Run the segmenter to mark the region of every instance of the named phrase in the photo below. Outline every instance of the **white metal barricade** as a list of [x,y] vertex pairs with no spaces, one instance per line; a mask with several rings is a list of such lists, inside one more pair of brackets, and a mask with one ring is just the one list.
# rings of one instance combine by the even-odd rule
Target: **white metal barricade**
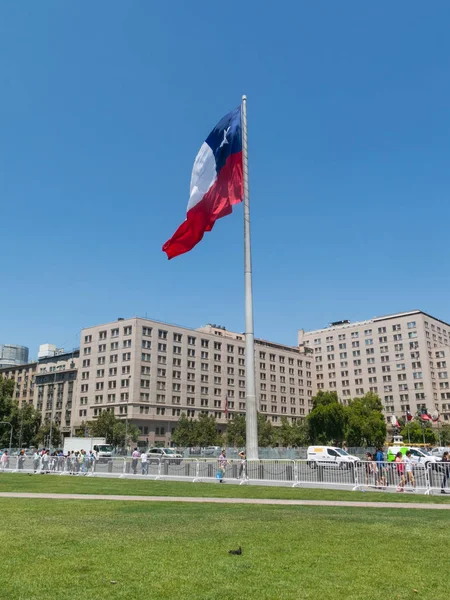
[[[331,489],[346,489],[362,491],[376,491],[430,494],[450,494],[450,463],[431,463],[427,466],[419,464],[412,466],[412,470],[404,463],[397,464],[392,462],[358,461],[345,463],[312,461],[308,460],[272,459],[248,460],[232,459],[219,463],[217,458],[149,458],[147,463],[127,457],[118,457],[96,460],[76,460],[75,454],[69,457],[49,457],[48,461],[40,457],[37,461],[32,455],[21,458],[17,456],[10,456],[6,462],[0,462],[0,472],[7,473],[52,474],[156,480],[173,480],[197,482],[207,482],[220,481],[227,483],[269,485]],[[219,472],[219,466],[224,467]]]

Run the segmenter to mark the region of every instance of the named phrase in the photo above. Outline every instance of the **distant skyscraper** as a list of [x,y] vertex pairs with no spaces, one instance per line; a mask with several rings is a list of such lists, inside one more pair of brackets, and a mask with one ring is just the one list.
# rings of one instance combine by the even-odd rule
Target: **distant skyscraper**
[[28,347],[23,346],[14,344],[0,344],[0,368],[2,368],[16,365],[20,365],[28,363],[28,359],[29,351]]

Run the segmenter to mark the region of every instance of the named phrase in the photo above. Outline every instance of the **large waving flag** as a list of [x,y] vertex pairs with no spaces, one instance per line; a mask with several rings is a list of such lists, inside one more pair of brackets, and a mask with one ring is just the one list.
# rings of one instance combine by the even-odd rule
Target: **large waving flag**
[[202,145],[194,163],[191,179],[190,198],[188,203],[186,219],[171,238],[164,244],[162,249],[170,259],[189,251],[202,239],[205,232],[211,231],[216,221],[232,212],[232,206],[242,201],[243,197],[243,170],[242,147],[241,108],[240,106],[221,119]]

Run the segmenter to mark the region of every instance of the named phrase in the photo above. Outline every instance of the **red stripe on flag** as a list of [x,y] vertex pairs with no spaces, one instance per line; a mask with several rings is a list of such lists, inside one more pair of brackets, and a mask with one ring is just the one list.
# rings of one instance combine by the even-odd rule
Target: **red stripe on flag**
[[211,231],[216,221],[232,212],[232,206],[242,201],[243,195],[242,151],[229,156],[225,164],[218,174],[218,178],[201,200],[192,209],[188,211],[186,219],[171,238],[164,244],[162,249],[167,255],[169,260],[189,251],[201,241],[205,232]]

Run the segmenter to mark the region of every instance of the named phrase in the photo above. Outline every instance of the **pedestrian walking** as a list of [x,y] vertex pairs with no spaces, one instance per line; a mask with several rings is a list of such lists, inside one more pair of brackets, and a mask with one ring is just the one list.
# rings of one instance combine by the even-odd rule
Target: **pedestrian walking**
[[140,458],[140,454],[137,448],[136,446],[132,454],[132,458],[131,467],[134,475],[135,474],[136,475],[137,474],[137,470],[138,460]]
[[90,462],[89,456],[86,451],[82,450],[82,472],[85,476],[87,473],[89,468]]
[[444,451],[441,461],[441,468],[443,472],[443,478],[441,486],[441,493],[445,494],[446,493],[446,489],[449,477],[450,477],[450,459],[448,451]]
[[366,452],[365,475],[366,485],[371,484],[375,485],[376,481],[376,465],[373,460],[373,456],[370,452]]
[[80,467],[80,454],[77,450],[72,458],[74,471],[77,475],[79,473]]
[[141,454],[140,459],[141,457],[141,469],[142,475],[147,475],[148,473],[148,456],[146,451],[144,450]]
[[375,460],[377,469],[378,477],[378,485],[382,487],[386,487],[386,472],[384,460],[384,453],[382,447],[378,447],[375,456]]
[[226,457],[226,453],[225,449],[222,449],[221,453],[218,458],[218,469],[217,478],[219,479],[219,483],[223,483],[226,467],[229,463]]
[[23,449],[22,449],[19,454],[18,459],[18,469],[23,471],[25,459],[25,453]]
[[92,449],[89,456],[89,466],[92,472],[94,472],[95,469],[96,457],[95,453]]
[[239,473],[238,478],[242,478],[241,477],[244,472],[244,479],[246,475],[246,455],[244,450],[243,450],[238,454],[241,460],[240,462]]
[[410,450],[408,450],[403,460],[405,464],[406,482],[406,484],[410,483],[413,487],[414,491],[416,487],[416,482],[413,473],[413,462],[411,458],[412,454]]
[[397,486],[397,491],[399,492],[403,492],[404,490],[405,482],[404,469],[403,456],[401,452],[397,452],[395,460],[396,467],[397,471],[397,475],[399,476],[399,482]]
[[48,449],[46,452],[45,450],[41,458],[42,464],[42,472],[44,473],[48,473],[49,471],[49,465],[50,457]]
[[1,457],[2,472],[9,468],[9,460],[8,451],[5,450]]
[[35,474],[38,470],[40,465],[40,458],[41,458],[40,454],[36,448],[34,448],[33,459],[33,466],[34,472]]

